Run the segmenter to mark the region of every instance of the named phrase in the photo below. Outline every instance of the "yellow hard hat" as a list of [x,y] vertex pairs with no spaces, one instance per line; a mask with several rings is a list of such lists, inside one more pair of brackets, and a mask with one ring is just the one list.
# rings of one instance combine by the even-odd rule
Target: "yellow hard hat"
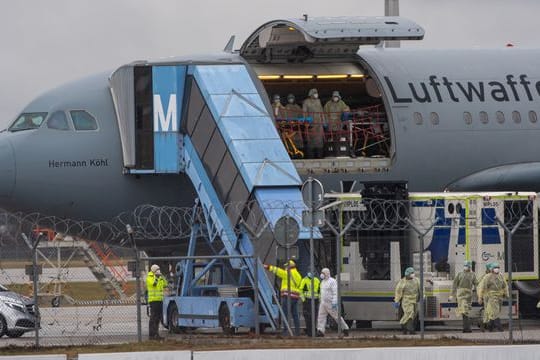
[[283,266],[285,267],[289,266],[292,267],[296,267],[296,265],[294,261],[292,260],[290,260],[286,262]]

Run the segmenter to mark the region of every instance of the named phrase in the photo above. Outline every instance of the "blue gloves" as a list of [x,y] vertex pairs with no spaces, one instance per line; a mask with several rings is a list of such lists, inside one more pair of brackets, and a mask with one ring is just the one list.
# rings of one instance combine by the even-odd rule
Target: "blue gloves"
[[393,308],[398,309],[399,309],[400,305],[400,303],[398,302],[393,302],[392,304]]
[[337,304],[332,304],[332,310],[337,310]]

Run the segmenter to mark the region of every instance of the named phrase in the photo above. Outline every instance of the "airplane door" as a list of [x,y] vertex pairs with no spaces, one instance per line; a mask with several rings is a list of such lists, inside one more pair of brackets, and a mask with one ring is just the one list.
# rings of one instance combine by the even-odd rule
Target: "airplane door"
[[154,146],[153,127],[152,86],[152,67],[134,67],[134,103],[135,111],[134,115],[135,127],[135,169],[149,170],[154,169]]
[[180,142],[179,123],[182,110],[182,104],[186,71],[186,66],[145,66],[134,68],[134,110],[135,132],[135,169],[159,173],[178,173],[180,169],[179,161],[180,149]]

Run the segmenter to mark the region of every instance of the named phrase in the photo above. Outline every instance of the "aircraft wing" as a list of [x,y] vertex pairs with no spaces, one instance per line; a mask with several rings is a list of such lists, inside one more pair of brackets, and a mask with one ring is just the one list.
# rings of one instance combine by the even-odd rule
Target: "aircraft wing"
[[458,179],[449,184],[445,190],[452,191],[529,191],[537,189],[540,179],[540,162],[525,162],[523,163],[509,164],[486,169],[466,176]]

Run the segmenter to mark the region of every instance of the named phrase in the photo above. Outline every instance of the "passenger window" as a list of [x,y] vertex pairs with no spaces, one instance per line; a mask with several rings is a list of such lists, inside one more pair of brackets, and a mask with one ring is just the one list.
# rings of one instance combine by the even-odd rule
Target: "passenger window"
[[435,112],[431,112],[430,116],[431,122],[434,125],[438,125],[439,123],[439,117],[437,113]]
[[483,111],[481,111],[479,115],[480,117],[480,122],[484,124],[486,124],[490,121],[489,120],[487,112]]
[[516,111],[513,111],[512,114],[513,121],[517,124],[517,123],[521,123],[521,117],[520,112]]
[[464,115],[463,115],[465,123],[468,125],[471,125],[472,123],[472,116],[470,112],[464,112]]
[[415,112],[414,115],[414,120],[416,125],[422,125],[423,121],[422,114],[418,112]]
[[536,123],[537,121],[537,115],[535,111],[529,111],[529,119],[531,123]]
[[24,113],[20,115],[10,127],[8,131],[20,131],[34,129],[39,128],[48,114],[45,112],[40,112],[38,113]]
[[505,117],[503,112],[501,111],[497,111],[496,113],[496,117],[497,121],[499,124],[503,124],[505,121]]
[[59,111],[54,113],[48,118],[47,123],[47,128],[51,129],[60,130],[70,130],[68,123],[67,118],[64,112],[63,111]]
[[98,125],[96,119],[92,115],[87,112],[83,110],[75,110],[70,112],[72,118],[75,130],[81,131],[98,130]]

